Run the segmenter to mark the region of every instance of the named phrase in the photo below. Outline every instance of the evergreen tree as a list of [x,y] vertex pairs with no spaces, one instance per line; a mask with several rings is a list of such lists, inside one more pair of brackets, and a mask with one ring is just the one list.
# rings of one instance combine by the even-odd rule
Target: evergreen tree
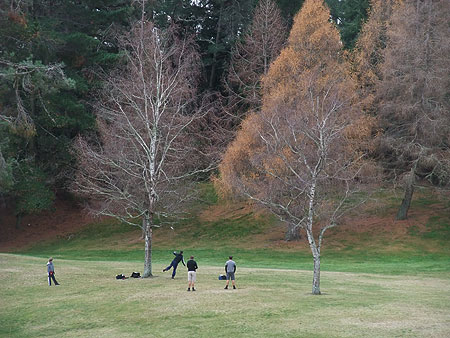
[[363,23],[367,19],[370,0],[326,0],[326,1],[330,7],[333,20],[335,21],[339,28],[342,42],[347,49],[353,49]]
[[[16,210],[17,215],[48,207],[53,199],[52,195],[59,190],[64,189],[73,169],[74,161],[69,152],[73,138],[78,134],[94,128],[95,122],[89,105],[91,90],[99,85],[98,69],[111,67],[117,61],[117,53],[112,32],[127,23],[133,10],[128,1],[42,1],[26,0],[24,1],[13,1],[7,6],[0,6],[0,33],[3,38],[0,42],[0,103],[3,108],[0,117],[4,121],[8,122],[8,127],[0,130],[1,136],[9,139],[9,150],[3,153],[7,162],[15,163],[13,172],[14,190],[15,194],[11,194],[20,210]],[[43,199],[37,192],[47,190],[50,203],[35,203],[29,204],[30,200],[38,201]],[[38,181],[42,184],[40,189],[34,189],[31,185]],[[31,193],[25,194],[18,193],[27,190]],[[37,177],[34,181],[27,177]]]
[[202,59],[206,72],[203,88],[211,90],[220,90],[221,81],[222,75],[228,61],[231,50],[239,36],[243,33],[251,19],[251,15],[257,0],[215,0],[181,1],[165,0],[155,2],[152,6],[153,10],[155,23],[160,27],[166,27],[173,23],[183,28],[185,33],[194,34],[198,44],[202,53]]
[[230,64],[227,76],[224,82],[227,90],[227,96],[228,100],[227,105],[229,112],[240,119],[247,113],[261,108],[261,88],[260,81],[262,76],[266,75],[272,62],[279,54],[285,42],[287,35],[285,26],[283,23],[280,12],[275,3],[271,0],[260,0],[254,14],[252,23],[241,39],[236,44],[232,51]]
[[300,9],[304,1],[304,0],[293,1],[291,0],[275,0],[276,3],[280,9],[282,13],[282,15],[286,22],[289,28],[291,27],[293,20],[294,17]]

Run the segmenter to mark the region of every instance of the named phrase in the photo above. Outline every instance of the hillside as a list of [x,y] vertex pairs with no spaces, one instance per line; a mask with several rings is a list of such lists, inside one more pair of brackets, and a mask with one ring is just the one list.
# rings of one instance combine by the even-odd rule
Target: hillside
[[0,252],[6,252],[20,250],[36,243],[48,240],[54,240],[62,237],[66,237],[80,230],[85,226],[96,221],[86,215],[73,201],[58,200],[55,204],[53,209],[34,215],[27,215],[23,217],[18,230],[16,227],[16,220],[12,208],[4,209],[0,208]]
[[[396,208],[401,198],[389,192],[380,192],[364,207],[343,219],[340,227],[328,231],[323,248],[324,254],[347,253],[381,254],[386,255],[394,253],[400,254],[449,253],[448,242],[450,238],[450,199],[448,193],[436,193],[422,187],[416,194],[407,221],[395,221]],[[263,250],[268,249],[285,252],[308,254],[309,248],[305,238],[296,242],[284,242],[285,227],[263,211],[257,210],[246,202],[224,202],[218,201],[211,187],[207,186],[204,190],[202,202],[198,202],[192,206],[190,214],[170,227],[166,225],[154,231],[154,250],[171,250],[176,248],[215,249],[231,247],[244,250]],[[82,211],[70,202],[58,201],[54,211],[48,211],[39,215],[24,217],[21,228],[15,230],[15,218],[4,210],[0,215],[1,222],[0,233],[0,252],[14,252],[35,251],[39,248],[59,248],[64,251],[69,249],[125,251],[142,251],[143,247],[139,229],[118,223],[114,220],[97,220],[85,216]]]

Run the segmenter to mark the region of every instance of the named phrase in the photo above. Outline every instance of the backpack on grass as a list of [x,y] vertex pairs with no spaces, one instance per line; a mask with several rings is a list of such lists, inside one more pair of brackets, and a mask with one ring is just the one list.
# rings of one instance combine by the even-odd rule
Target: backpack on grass
[[140,278],[141,277],[139,272],[132,272],[131,276],[129,277],[136,278]]
[[122,274],[120,274],[116,276],[116,278],[117,280],[126,279],[126,276]]

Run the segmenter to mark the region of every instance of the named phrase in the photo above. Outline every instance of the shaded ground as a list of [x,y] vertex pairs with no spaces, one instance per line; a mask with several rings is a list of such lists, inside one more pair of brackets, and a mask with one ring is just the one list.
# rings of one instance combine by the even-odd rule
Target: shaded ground
[[[342,220],[342,225],[326,233],[324,246],[335,251],[357,248],[361,250],[382,248],[384,252],[393,252],[409,250],[433,252],[442,249],[442,245],[436,246],[436,242],[429,239],[443,240],[450,239],[450,199],[448,195],[437,195],[427,191],[416,193],[409,215],[409,219],[404,221],[395,221],[396,208],[399,203],[399,197],[389,195],[367,204],[364,208]],[[237,248],[249,248],[285,250],[310,250],[304,234],[303,239],[297,242],[284,242],[285,226],[266,213],[256,210],[246,203],[219,203],[200,208],[198,214],[184,223],[174,225],[174,229],[163,228],[154,230],[154,243],[155,247],[201,247],[223,245],[231,245]],[[42,212],[39,216],[24,216],[20,230],[15,228],[15,217],[9,210],[0,210],[0,252],[10,252],[25,248],[42,241],[63,238],[69,240],[78,236],[78,232],[89,224],[99,221],[85,215],[73,202],[58,201],[53,211]],[[139,228],[125,227],[114,230],[109,226],[101,230],[107,235],[111,232],[114,248],[142,247]],[[110,245],[106,242],[102,244],[105,249]]]
[[29,215],[23,217],[19,229],[16,229],[16,218],[11,209],[0,209],[0,251],[6,252],[14,250],[19,248],[23,248],[43,240],[55,239],[61,236],[69,236],[76,232],[84,226],[95,220],[85,215],[79,207],[72,202],[64,201],[57,201],[53,210],[43,212],[38,215]]
[[[380,247],[380,242],[390,243],[384,247],[388,250],[397,251],[403,247],[417,244],[432,253],[436,248],[434,241],[427,241],[431,238],[440,239],[440,234],[449,236],[448,229],[441,229],[440,225],[449,227],[450,217],[450,206],[448,194],[441,196],[431,195],[424,196],[418,193],[414,203],[409,212],[407,220],[399,221],[395,219],[399,203],[392,203],[385,200],[380,200],[369,203],[363,208],[341,220],[341,225],[326,232],[324,244],[327,248],[331,247],[336,250],[348,248],[362,242],[364,246]],[[255,235],[245,241],[244,246],[265,247],[275,249],[288,249],[309,248],[306,238],[306,234],[302,231],[302,240],[298,241],[286,242],[284,236],[286,229],[281,223]],[[238,218],[253,211],[250,206],[241,204],[229,204],[227,205],[217,205],[209,208],[202,213],[200,217],[204,220],[211,220],[229,217]],[[268,216],[261,211],[255,215],[262,219]]]

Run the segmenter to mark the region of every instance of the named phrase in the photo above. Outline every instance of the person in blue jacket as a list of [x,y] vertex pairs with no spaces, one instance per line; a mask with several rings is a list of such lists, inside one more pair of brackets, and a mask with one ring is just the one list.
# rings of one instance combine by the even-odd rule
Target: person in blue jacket
[[173,280],[176,274],[176,270],[179,263],[182,262],[183,265],[186,266],[183,256],[183,251],[181,251],[178,253],[177,254],[175,250],[173,253],[175,256],[170,265],[164,269],[163,268],[163,272],[167,271],[171,268],[173,268],[172,277]]

